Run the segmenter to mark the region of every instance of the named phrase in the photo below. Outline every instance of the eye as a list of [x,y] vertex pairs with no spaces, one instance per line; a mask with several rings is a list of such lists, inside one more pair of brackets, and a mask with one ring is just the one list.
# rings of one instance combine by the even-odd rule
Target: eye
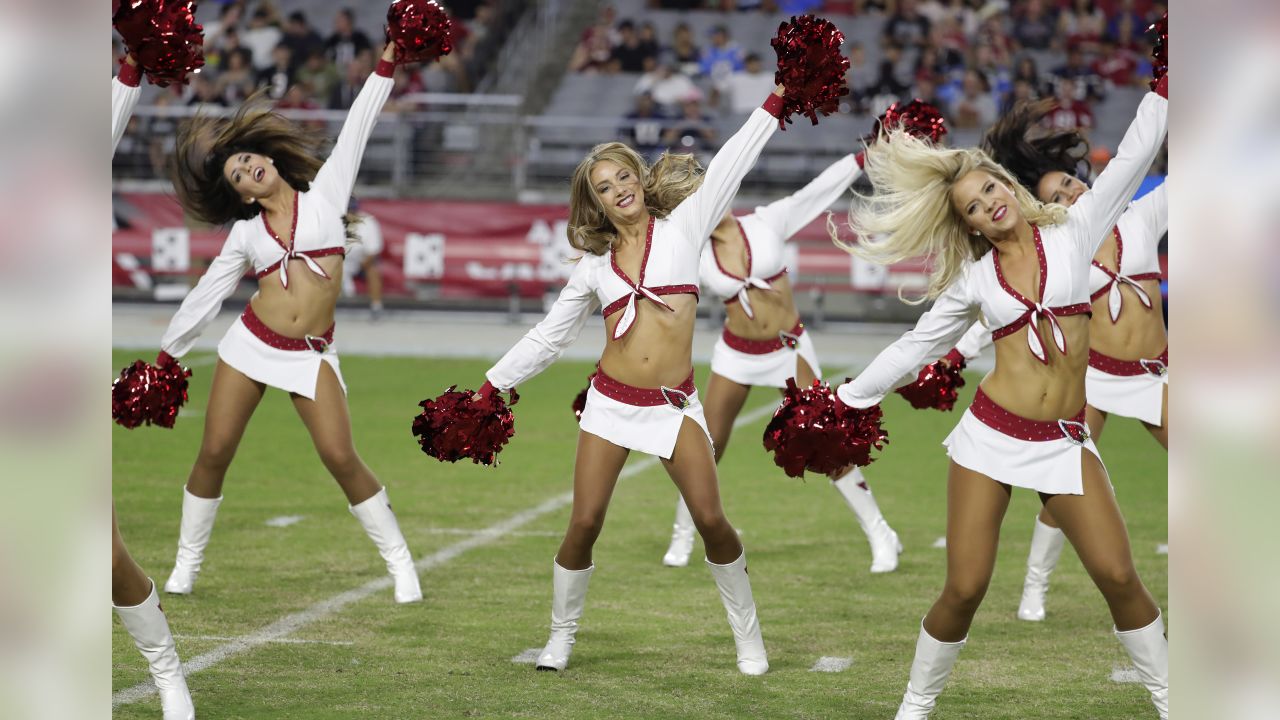
[[990,181],[984,189],[984,192],[991,193],[994,189],[994,183]]
[[1061,202],[1061,196],[1059,193],[1055,193],[1052,197],[1050,201],[1051,203],[1055,203],[1060,204]]

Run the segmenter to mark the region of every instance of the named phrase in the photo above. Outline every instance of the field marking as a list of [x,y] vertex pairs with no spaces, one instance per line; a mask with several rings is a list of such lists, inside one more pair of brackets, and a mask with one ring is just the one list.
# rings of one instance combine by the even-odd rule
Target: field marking
[[[448,535],[474,535],[485,531],[481,529],[467,528],[426,528],[428,529],[417,530],[414,532],[426,532],[427,534]],[[515,531],[507,534],[513,537],[562,537],[563,533],[559,531]]]
[[271,518],[265,521],[265,525],[271,527],[284,528],[302,521],[306,517],[301,515],[286,515]]
[[853,663],[853,659],[848,657],[841,657],[823,656],[818,659],[809,671],[814,672],[838,673],[848,669]]
[[[279,638],[269,642],[284,644],[319,644],[337,646],[350,646],[355,644],[351,641],[341,641],[313,640],[290,638]],[[174,639],[185,640],[202,640],[225,641],[234,641],[238,638],[228,636],[208,635],[173,635]]]
[[935,540],[932,545],[932,548],[945,549],[947,545],[945,535]]
[[[223,645],[183,663],[182,667],[187,676],[271,642],[285,638],[312,623],[339,612],[349,605],[391,588],[394,582],[390,576],[385,576],[318,602],[298,612],[287,615],[256,631],[230,640]],[[470,550],[490,544],[513,533],[525,525],[545,515],[571,505],[573,493],[569,491],[552,497],[538,505],[520,512],[417,561],[414,566],[419,573],[447,563]],[[154,695],[157,691],[152,680],[113,693],[112,706],[134,703]],[[619,481],[638,474],[658,464],[658,458],[647,456],[627,464],[619,475]],[[778,400],[756,408],[740,416],[734,423],[735,428],[770,414],[777,408]]]
[[1110,680],[1115,683],[1128,684],[1132,683],[1137,684],[1141,684],[1141,678],[1136,668],[1132,666],[1120,667],[1116,666],[1113,670],[1110,676]]
[[510,662],[520,664],[533,664],[535,663],[543,648],[529,648],[512,657]]
[[1169,547],[1167,543],[1162,543],[1156,545],[1156,553],[1160,555],[1169,555]]

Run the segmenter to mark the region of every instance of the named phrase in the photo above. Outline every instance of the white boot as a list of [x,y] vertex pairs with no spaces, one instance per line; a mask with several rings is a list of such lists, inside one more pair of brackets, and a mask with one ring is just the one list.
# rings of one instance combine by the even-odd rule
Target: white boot
[[184,488],[183,505],[178,548],[174,567],[164,587],[165,592],[172,594],[190,594],[203,562],[205,548],[209,542],[215,519],[222,497],[210,499],[197,497]]
[[762,675],[769,669],[746,565],[745,550],[736,560],[726,565],[719,565],[706,560],[720,593],[735,640],[738,669],[745,675]]
[[949,676],[960,651],[967,641],[967,637],[957,642],[948,643],[940,642],[928,634],[922,623],[912,665],[907,689],[894,720],[923,720],[929,716]]
[[1024,588],[1017,615],[1020,620],[1031,621],[1043,621],[1045,617],[1045,598],[1047,594],[1049,579],[1059,560],[1065,541],[1065,535],[1061,530],[1044,524],[1037,514],[1027,564],[1027,571],[1024,583]]
[[152,588],[146,600],[134,607],[112,606],[147,662],[161,699],[164,720],[194,720],[195,714],[193,704],[166,617],[161,607],[154,583],[149,580]]
[[385,486],[375,495],[355,506],[349,506],[350,512],[357,518],[385,561],[389,573],[395,581],[394,599],[398,603],[408,603],[421,601],[423,597],[413,560],[390,505]]
[[670,545],[662,561],[664,566],[673,567],[686,567],[693,548],[695,528],[690,512],[682,496],[678,496],[675,519]]
[[583,611],[590,577],[594,570],[594,564],[585,569],[568,571],[553,560],[553,600],[549,640],[536,661],[536,670],[555,671],[564,670],[567,666]]
[[1161,614],[1152,623],[1143,628],[1126,631],[1115,631],[1115,635],[1124,647],[1134,664],[1142,684],[1151,694],[1152,701],[1157,710],[1160,720],[1168,720],[1168,643]]
[[896,533],[885,521],[877,504],[862,475],[860,468],[854,467],[850,472],[832,483],[853,511],[871,546],[873,562],[870,569],[871,573],[885,573],[895,571],[903,548]]

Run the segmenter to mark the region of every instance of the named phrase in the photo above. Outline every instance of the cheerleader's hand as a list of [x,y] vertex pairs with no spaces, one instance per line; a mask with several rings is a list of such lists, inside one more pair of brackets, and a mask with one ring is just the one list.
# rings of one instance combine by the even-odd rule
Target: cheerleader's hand
[[496,394],[498,391],[487,379],[476,392],[477,397],[490,397]]
[[967,367],[967,361],[961,352],[957,348],[952,348],[942,359],[952,367],[956,367],[963,369]]
[[388,42],[385,47],[380,60],[394,64],[396,61],[396,47],[394,42]]

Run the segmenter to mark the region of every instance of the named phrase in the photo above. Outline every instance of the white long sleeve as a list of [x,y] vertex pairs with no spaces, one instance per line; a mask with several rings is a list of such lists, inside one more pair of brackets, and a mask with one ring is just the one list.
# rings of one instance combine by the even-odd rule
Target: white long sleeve
[[855,155],[849,154],[832,164],[813,180],[797,192],[767,205],[756,208],[755,215],[781,238],[787,240],[826,210],[846,192],[862,171],[858,166]]
[[188,294],[173,317],[161,340],[161,349],[175,358],[180,358],[188,352],[207,326],[217,315],[224,300],[233,293],[246,271],[248,259],[239,230],[244,220],[234,225],[218,256],[213,260],[197,284]]
[[1155,93],[1147,93],[1139,105],[1136,116],[1118,147],[1116,154],[1088,191],[1081,195],[1069,210],[1066,226],[1084,254],[1091,258],[1109,235],[1121,215],[1125,211],[1159,151],[1167,132],[1168,100]]
[[984,349],[993,343],[991,332],[982,322],[975,322],[956,344],[955,348],[964,358],[967,363],[979,357]]
[[979,307],[968,291],[967,276],[962,275],[936,300],[930,310],[920,317],[915,327],[879,354],[854,380],[839,387],[836,392],[841,402],[853,407],[866,408],[879,403],[885,395],[901,384],[914,380],[920,368],[945,354],[974,322]]
[[1133,202],[1129,209],[1139,219],[1149,232],[1151,237],[1158,241],[1168,231],[1168,178],[1158,186],[1149,192],[1141,198]]
[[344,211],[347,207],[362,158],[369,138],[393,86],[392,78],[374,72],[366,81],[351,107],[348,116],[328,158],[317,174],[311,185],[311,190],[320,194],[336,207]]
[[687,237],[695,240],[700,247],[709,241],[711,233],[729,208],[745,176],[755,164],[766,142],[777,129],[779,120],[764,107],[754,110],[742,128],[727,140],[709,163],[701,186],[670,213],[669,220],[678,225]]
[[140,85],[136,83],[131,85],[124,81],[130,79],[128,74],[124,74],[124,80],[119,76],[112,79],[112,152],[113,156],[116,149],[141,94]]
[[599,300],[589,280],[592,276],[591,255],[578,262],[566,285],[546,317],[533,328],[504,355],[497,363],[486,372],[486,378],[496,389],[505,390],[517,387],[550,366],[578,337],[590,316],[599,308]]

